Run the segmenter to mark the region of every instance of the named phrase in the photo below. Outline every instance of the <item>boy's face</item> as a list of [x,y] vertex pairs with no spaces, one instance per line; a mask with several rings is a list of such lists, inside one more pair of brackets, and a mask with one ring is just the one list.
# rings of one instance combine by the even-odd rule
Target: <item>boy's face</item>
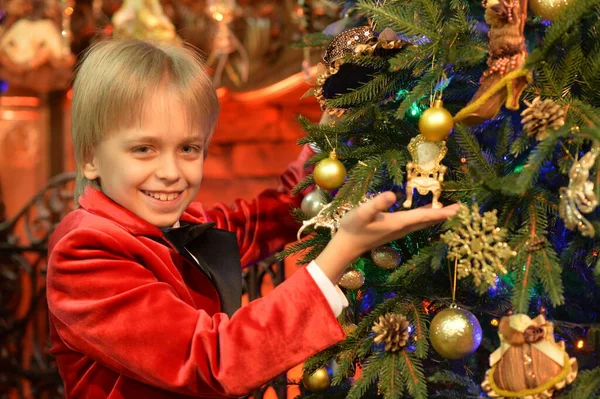
[[191,131],[183,108],[175,96],[161,90],[149,100],[139,126],[114,132],[97,145],[92,156],[84,166],[84,174],[87,179],[93,180],[98,178],[103,192],[114,201],[143,219],[158,227],[172,227],[197,194],[202,178],[205,138],[207,132]]

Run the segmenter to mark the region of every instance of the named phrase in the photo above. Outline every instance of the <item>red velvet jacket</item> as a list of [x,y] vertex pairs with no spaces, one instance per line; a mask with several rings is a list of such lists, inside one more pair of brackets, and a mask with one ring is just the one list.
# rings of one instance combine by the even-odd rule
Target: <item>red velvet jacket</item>
[[[51,353],[55,356],[63,379],[67,398],[154,398],[242,396],[314,354],[340,341],[344,335],[327,301],[306,270],[300,270],[264,298],[254,301],[237,311],[230,319],[220,311],[219,295],[209,279],[165,242],[162,231],[121,207],[97,190],[90,188],[80,200],[81,207],[71,213],[62,221],[51,238],[47,280],[47,293],[50,316]],[[289,207],[296,204],[287,191],[296,180],[301,160],[284,173],[283,190],[267,190],[251,203],[238,201],[232,210],[220,205],[206,212],[197,204],[191,205],[180,220],[196,223],[215,221],[218,227],[236,232],[244,264],[250,264],[290,240],[297,227],[289,216]]]

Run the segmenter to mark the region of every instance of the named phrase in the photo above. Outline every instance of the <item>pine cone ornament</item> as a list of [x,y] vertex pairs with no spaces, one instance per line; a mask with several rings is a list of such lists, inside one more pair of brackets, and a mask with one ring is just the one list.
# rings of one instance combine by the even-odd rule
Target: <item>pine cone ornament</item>
[[406,346],[409,336],[408,328],[409,324],[405,316],[401,314],[387,313],[386,315],[380,316],[378,322],[374,323],[372,329],[377,335],[374,340],[375,343],[385,343],[385,351],[397,352],[405,346]]
[[556,130],[565,124],[565,110],[562,106],[557,104],[551,99],[547,99],[543,100],[538,96],[530,103],[524,99],[524,103],[529,107],[521,113],[522,119],[521,121],[525,130],[529,136],[535,136],[538,141],[545,140],[549,135],[547,129],[550,128]]

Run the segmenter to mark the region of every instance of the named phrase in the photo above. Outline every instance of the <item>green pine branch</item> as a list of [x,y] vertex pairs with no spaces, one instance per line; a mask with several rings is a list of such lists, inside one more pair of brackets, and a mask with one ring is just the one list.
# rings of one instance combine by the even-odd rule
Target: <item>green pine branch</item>
[[418,0],[412,3],[405,3],[400,5],[391,3],[390,5],[380,6],[376,1],[370,0],[360,0],[356,6],[358,11],[368,15],[380,26],[388,27],[399,33],[409,36],[424,36],[433,41],[439,40],[440,36],[438,28],[435,24],[426,24],[427,21],[420,18],[415,18],[415,12],[420,7],[426,7],[423,3],[428,0]]
[[320,32],[313,33],[308,33],[302,36],[301,41],[293,43],[291,47],[303,48],[307,47],[312,48],[324,48],[330,43],[333,38],[332,37]]
[[568,34],[570,30],[588,15],[593,15],[598,7],[600,7],[600,0],[579,0],[569,7],[569,13],[560,13],[560,15],[547,30],[543,40],[543,45],[532,51],[526,61],[524,67],[530,69],[536,68],[539,63],[546,60],[556,51],[557,47]]
[[427,398],[427,390],[426,379],[423,372],[423,366],[421,360],[415,357],[412,353],[402,350],[399,357],[401,361],[399,362],[401,373],[405,380],[406,387],[408,392],[413,399]]
[[428,377],[428,381],[433,384],[440,384],[445,387],[451,386],[447,389],[437,390],[432,394],[432,398],[448,399],[452,398],[461,399],[477,399],[481,398],[481,390],[478,384],[471,378],[467,376],[463,376],[447,370],[439,371]]
[[348,202],[354,205],[358,204],[362,197],[371,191],[377,191],[377,186],[381,184],[383,180],[383,172],[381,167],[382,161],[380,156],[366,159],[352,168],[348,173],[346,181],[339,191],[336,197],[331,203],[331,209],[334,210],[343,204]]
[[413,103],[420,101],[424,98],[429,97],[433,90],[434,85],[440,80],[442,76],[443,68],[439,65],[438,65],[425,72],[418,82],[400,104],[396,113],[396,119],[403,119],[407,111]]
[[475,167],[481,172],[485,172],[483,174],[486,178],[495,177],[495,172],[493,167],[484,156],[484,153],[479,144],[475,136],[465,127],[461,124],[457,124],[454,129],[453,137],[459,145],[462,151],[464,151],[470,168]]
[[310,174],[306,176],[299,182],[297,184],[291,191],[291,194],[295,196],[307,188],[314,184],[315,184],[313,175],[311,174]]
[[599,397],[600,395],[600,366],[590,370],[580,370],[570,389],[564,392],[560,393],[557,399],[585,399]]
[[416,300],[412,302],[404,302],[399,304],[397,310],[404,315],[405,315],[413,327],[413,330],[411,339],[414,339],[415,347],[414,354],[417,358],[422,359],[426,358],[428,354],[429,345],[427,337],[429,336],[428,324],[427,317],[422,307]]
[[441,260],[445,258],[447,249],[446,245],[443,242],[437,241],[428,246],[423,248],[409,260],[389,275],[387,283],[391,285],[401,283],[406,283],[406,279],[409,278],[411,273],[415,271],[426,269],[426,272],[430,272],[429,266],[441,264]]
[[383,101],[388,93],[392,92],[391,88],[394,87],[397,82],[398,76],[386,73],[381,73],[376,75],[370,80],[358,88],[345,94],[340,94],[331,99],[327,100],[327,105],[336,108],[349,108],[359,106],[366,103]]
[[360,399],[376,381],[379,375],[379,372],[386,360],[384,357],[377,353],[373,354],[363,362],[363,369],[361,378],[357,379],[349,391],[347,398],[350,399]]
[[407,162],[408,158],[406,152],[401,151],[394,149],[383,152],[381,159],[385,166],[386,170],[388,176],[395,185],[400,186],[404,183],[404,168]]

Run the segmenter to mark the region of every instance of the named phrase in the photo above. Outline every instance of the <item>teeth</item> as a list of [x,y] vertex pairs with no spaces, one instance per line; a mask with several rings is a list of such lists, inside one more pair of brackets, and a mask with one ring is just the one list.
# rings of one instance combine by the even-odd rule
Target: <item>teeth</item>
[[175,199],[178,197],[180,193],[169,193],[171,194],[144,191],[145,194],[159,200],[164,201],[170,201]]

